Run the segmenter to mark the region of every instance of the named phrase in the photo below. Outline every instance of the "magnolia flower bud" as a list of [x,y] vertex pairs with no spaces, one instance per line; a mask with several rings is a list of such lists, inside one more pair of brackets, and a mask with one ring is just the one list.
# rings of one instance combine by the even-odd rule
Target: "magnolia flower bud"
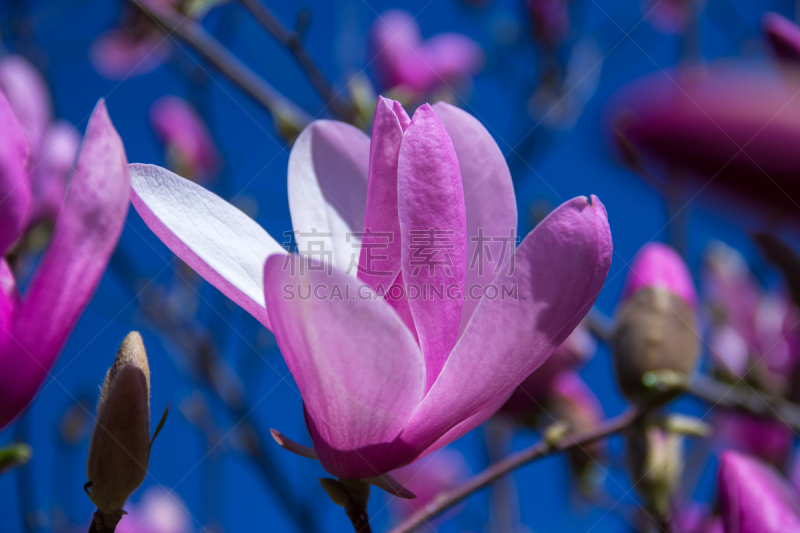
[[673,496],[678,488],[682,471],[682,438],[655,425],[651,425],[632,433],[628,437],[628,454],[633,482],[640,493],[648,502],[655,512],[662,517],[667,517],[670,512]]
[[150,375],[147,357],[141,336],[138,332],[131,332],[124,339],[102,385],[97,410],[97,418],[91,439],[87,464],[87,489],[91,487],[90,497],[98,508],[95,521],[113,529],[123,513],[123,507],[128,497],[145,479],[149,457],[150,437],[150,408],[149,404],[150,388]]
[[694,368],[699,352],[695,307],[696,303],[696,293],[686,265],[674,249],[659,243],[651,243],[642,248],[634,260],[627,280],[612,342],[616,372],[621,389],[625,396],[634,401],[650,400],[658,391],[659,380],[673,383],[685,381]]

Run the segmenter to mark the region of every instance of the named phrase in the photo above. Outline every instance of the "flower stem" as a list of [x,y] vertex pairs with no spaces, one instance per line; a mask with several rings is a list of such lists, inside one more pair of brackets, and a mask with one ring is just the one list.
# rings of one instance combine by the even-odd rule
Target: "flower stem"
[[372,533],[372,532],[366,507],[358,504],[353,504],[346,507],[345,511],[353,526],[356,533]]
[[312,119],[309,115],[292,101],[279,92],[261,77],[256,74],[235,56],[222,44],[206,32],[200,24],[188,16],[184,16],[168,5],[156,7],[146,2],[135,2],[138,7],[160,25],[166,33],[175,35],[188,44],[210,63],[244,91],[274,115],[279,115],[285,120],[291,121],[298,130],[302,130]]
[[408,533],[474,493],[488,486],[501,477],[526,464],[540,458],[559,452],[586,445],[624,430],[641,418],[649,410],[631,409],[624,413],[603,423],[589,431],[567,436],[554,443],[543,440],[530,447],[515,453],[492,465],[463,484],[440,495],[422,511],[411,517],[389,532],[392,533]]
[[312,84],[328,106],[335,117],[346,122],[353,123],[355,119],[355,113],[352,105],[341,99],[329,83],[323,73],[304,46],[298,32],[287,29],[260,0],[238,0],[273,37],[293,54],[296,60]]

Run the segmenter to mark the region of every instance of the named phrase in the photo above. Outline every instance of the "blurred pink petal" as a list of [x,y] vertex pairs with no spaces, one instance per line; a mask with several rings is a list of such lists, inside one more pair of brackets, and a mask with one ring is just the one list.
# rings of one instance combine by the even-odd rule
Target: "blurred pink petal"
[[406,518],[422,510],[429,504],[433,502],[440,493],[455,487],[466,479],[469,473],[469,468],[465,457],[455,449],[443,448],[435,453],[431,454],[397,470],[391,471],[391,476],[404,487],[416,495],[416,499],[408,499],[392,498],[392,506],[400,517]]
[[[493,140],[476,122],[446,108],[421,107],[410,122],[393,101],[380,101],[374,146],[361,132],[345,124],[328,121],[313,122],[299,137],[289,157],[289,205],[301,256],[252,252],[259,247],[249,239],[251,221],[237,222],[230,208],[211,194],[154,166],[131,165],[135,206],[151,228],[180,256],[243,306],[249,304],[238,292],[257,288],[242,268],[266,263],[263,276],[264,304],[244,307],[259,318],[266,308],[269,319],[261,321],[272,329],[304,399],[307,426],[322,465],[333,475],[349,479],[371,477],[391,471],[439,448],[482,423],[506,400],[516,386],[564,341],[588,311],[601,289],[611,260],[611,240],[605,209],[596,198],[577,197],[554,210],[521,244],[514,255],[495,258],[501,268],[490,276],[496,287],[504,286],[516,293],[503,298],[480,298],[460,338],[456,338],[462,294],[440,304],[453,307],[443,316],[409,307],[410,314],[402,318],[384,298],[357,279],[359,251],[357,239],[367,216],[388,228],[400,226],[401,256],[410,245],[410,230],[430,230],[430,224],[464,227],[515,206],[507,168],[483,174],[498,189],[466,203],[467,188],[479,190],[480,170],[506,164]],[[447,242],[456,285],[463,286],[468,239],[460,238]],[[418,333],[438,328],[451,336],[449,343],[435,346],[415,338],[409,322]],[[370,191],[393,189],[366,179],[398,182],[397,207],[384,197],[368,199]],[[477,133],[473,138],[452,140],[438,113],[452,126]],[[394,281],[400,290],[408,290],[414,279],[405,279],[410,261]],[[507,214],[500,219],[511,224],[499,233],[513,245],[515,224]],[[197,227],[210,226],[215,229],[197,245]],[[476,164],[464,177],[460,171],[466,161]],[[370,152],[389,160],[373,162],[370,172]],[[330,254],[311,254],[313,246]],[[393,173],[393,157],[398,157],[397,173]],[[436,219],[442,213],[451,213],[449,219]]]
[[0,92],[0,253],[5,253],[9,248],[20,236],[26,225],[30,215],[31,199],[31,192],[26,173],[26,164],[29,152],[24,133],[8,101]]
[[191,517],[185,504],[176,493],[154,486],[146,490],[136,504],[129,504],[125,509],[128,514],[122,518],[116,529],[116,533],[188,533],[192,532]]
[[699,184],[726,191],[745,201],[759,205],[774,214],[798,215],[796,204],[800,199],[800,152],[795,148],[800,142],[800,100],[794,97],[800,89],[800,73],[790,68],[777,69],[736,63],[719,63],[706,66],[682,67],[675,70],[650,74],[621,89],[611,105],[614,127],[637,148],[671,167],[689,172]]
[[98,36],[91,45],[89,53],[90,60],[95,69],[104,77],[114,80],[120,80],[150,72],[162,64],[166,59],[169,53],[168,38],[158,32],[148,32],[145,36],[138,37],[126,29],[111,29]]
[[699,2],[697,0],[643,0],[641,4],[641,10],[650,24],[658,31],[665,34],[678,34],[682,32],[686,26],[692,15],[691,11],[697,7],[691,4]]
[[771,12],[764,13],[761,24],[762,29],[775,55],[782,60],[793,61],[800,61],[800,28],[792,21],[777,13]]
[[14,55],[8,55],[0,59],[0,90],[4,93],[16,115],[19,123],[25,133],[31,156],[35,159],[38,154],[46,128],[52,119],[52,107],[50,93],[44,79],[34,66],[20,56]]
[[12,314],[9,329],[0,333],[0,428],[5,427],[32,399],[55,362],[67,338],[98,285],[124,225],[129,202],[130,185],[123,145],[108,116],[105,105],[101,99],[91,116],[73,174],[49,244],[21,301]]
[[657,288],[662,288],[678,296],[691,306],[695,307],[697,303],[697,295],[692,278],[684,261],[674,249],[667,245],[656,242],[651,242],[642,247],[632,262],[621,300],[626,300],[639,290],[646,287]]
[[401,10],[392,10],[379,14],[371,29],[372,49],[376,59],[376,67],[385,87],[390,88],[403,86],[412,91],[425,94],[443,83],[450,84],[477,74],[483,66],[483,52],[476,42],[460,34],[447,33],[438,35],[423,42],[418,24],[411,14]]
[[724,410],[715,413],[713,418],[714,434],[714,439],[719,446],[736,450],[759,458],[776,466],[782,466],[790,452],[794,437],[793,432],[782,422],[770,419],[760,418],[750,414]]
[[560,44],[568,35],[570,28],[570,21],[568,4],[567,0],[525,0],[525,5],[529,13],[536,36],[545,43],[552,46]]
[[723,454],[720,460],[718,475],[721,515],[723,519],[726,533],[800,533],[800,502],[794,489],[774,468],[754,458],[734,452],[728,451]]
[[589,360],[594,355],[596,348],[596,342],[586,327],[581,323],[572,333],[553,353],[546,361],[529,376],[516,389],[502,409],[505,413],[524,415],[533,409],[538,410],[543,406],[553,387],[553,379],[564,371],[576,368]]
[[206,181],[213,177],[219,166],[219,155],[210,133],[202,119],[194,108],[183,99],[173,96],[162,96],[150,108],[150,120],[156,134],[164,145],[177,173],[195,181]]
[[55,221],[64,198],[65,192],[72,169],[80,144],[80,135],[72,125],[64,121],[57,121],[50,124],[46,129],[31,183],[34,204],[32,217],[35,222],[44,219]]

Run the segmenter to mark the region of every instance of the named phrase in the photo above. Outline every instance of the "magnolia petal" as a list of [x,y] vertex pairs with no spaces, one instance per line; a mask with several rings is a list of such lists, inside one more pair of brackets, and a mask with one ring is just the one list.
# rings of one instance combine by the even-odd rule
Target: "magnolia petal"
[[129,204],[130,184],[124,147],[108,116],[104,102],[100,99],[90,118],[75,168],[49,244],[13,318],[12,327],[13,338],[9,339],[0,357],[0,428],[29,402],[53,365],[67,338],[92,296],[103,274],[124,225]]
[[31,193],[25,170],[25,166],[28,155],[28,148],[24,133],[20,126],[8,101],[0,91],[0,254],[4,254],[20,235],[24,228],[28,219],[31,201]]
[[800,61],[800,27],[789,19],[775,12],[766,12],[763,17],[761,23],[762,30],[766,37],[775,55],[781,59],[795,62]]
[[394,311],[364,284],[336,269],[327,273],[293,254],[290,258],[270,257],[265,264],[265,294],[272,328],[282,353],[303,397],[307,421],[316,452],[324,468],[333,475],[348,479],[358,479],[382,474],[391,469],[389,451],[396,452],[391,444],[402,431],[422,396],[424,383],[424,364],[414,339]]
[[[458,337],[466,268],[466,220],[463,190],[458,160],[451,140],[432,108],[426,104],[417,109],[402,141],[398,166],[398,208],[402,241],[402,270],[410,307],[426,364],[426,388],[430,388],[450,353]],[[419,297],[412,296],[412,291],[418,291]]]
[[370,140],[364,133],[351,125],[336,121],[318,120],[309,125],[296,140],[289,157],[288,182],[289,206],[299,254],[330,263],[355,277],[358,271],[357,264],[361,239],[355,234],[363,231],[366,205]]
[[[516,200],[510,172],[503,154],[491,135],[477,119],[465,111],[444,102],[438,102],[433,108],[451,138],[458,158],[463,185],[467,227],[467,256],[466,287],[489,284],[500,271],[495,269],[501,265],[505,238],[509,243],[504,250],[507,255],[516,244],[513,240],[517,234],[517,215]],[[468,290],[462,307],[461,328],[465,327],[480,300],[469,295]]]
[[4,57],[0,62],[0,90],[4,93],[15,113],[21,128],[25,133],[31,156],[36,159],[44,134],[45,130],[52,119],[52,108],[50,92],[44,79],[32,64],[22,57],[12,54]]
[[398,210],[398,183],[397,179],[398,159],[403,133],[401,122],[394,110],[392,101],[379,97],[373,124],[369,161],[369,177],[364,224],[365,234],[362,239],[358,278],[376,289],[379,285],[390,286],[400,271],[402,246]]
[[36,163],[36,170],[31,182],[33,200],[32,223],[45,219],[54,221],[64,199],[64,195],[81,140],[78,132],[72,125],[64,121],[57,121],[50,124],[45,132]]
[[315,460],[319,459],[313,448],[303,445],[292,440],[285,436],[275,429],[270,430],[271,435],[278,445],[287,450],[298,455]]
[[[451,428],[492,404],[496,405],[540,365],[570,334],[589,310],[600,292],[611,262],[612,242],[605,209],[597,198],[578,197],[563,204],[542,221],[523,241],[516,251],[513,272],[506,269],[493,281],[500,291],[504,285],[509,290],[517,289],[517,296],[482,300],[436,381],[415,413],[402,437],[408,444],[427,448]],[[472,422],[476,425],[482,421],[477,416]]]
[[132,204],[148,226],[171,250],[211,284],[270,329],[270,324],[265,307],[263,291],[263,265],[268,257],[275,254],[286,255],[285,250],[259,225],[236,207],[202,187],[167,170],[154,165],[131,164]]

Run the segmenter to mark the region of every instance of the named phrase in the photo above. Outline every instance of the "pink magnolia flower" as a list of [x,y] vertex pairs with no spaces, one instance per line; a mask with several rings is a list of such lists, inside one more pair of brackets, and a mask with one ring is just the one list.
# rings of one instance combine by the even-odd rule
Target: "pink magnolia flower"
[[[48,246],[23,296],[19,297],[12,273],[4,260],[0,262],[1,293],[0,298],[0,428],[4,428],[29,404],[53,365],[67,338],[97,286],[123,227],[128,206],[130,188],[124,149],[101,100],[96,107],[88,124],[82,147]],[[5,253],[25,229],[30,212],[31,192],[25,173],[28,151],[24,133],[6,99],[0,94],[0,194],[5,200],[0,206],[0,253]]]
[[779,59],[794,62],[800,61],[800,28],[792,21],[777,13],[772,12],[768,12],[763,16],[761,26],[764,33],[774,53]]
[[211,179],[217,170],[219,163],[219,157],[216,146],[204,122],[195,109],[184,99],[174,96],[165,96],[158,99],[150,108],[150,121],[156,134],[165,147],[170,165],[180,175],[189,179],[202,182]]
[[54,221],[58,212],[81,139],[73,126],[63,121],[53,121],[50,92],[43,78],[29,62],[20,56],[9,55],[0,60],[0,90],[6,97],[26,137],[29,154],[26,170],[32,194],[32,204],[28,221],[32,226],[44,219]]
[[174,493],[159,487],[151,487],[145,491],[137,504],[126,508],[127,515],[122,518],[116,529],[116,533],[188,533],[192,531],[191,518],[182,500]]
[[623,301],[627,300],[642,288],[664,289],[677,296],[692,307],[697,305],[697,295],[691,275],[685,263],[678,253],[671,247],[659,242],[650,242],[641,248],[631,264],[630,271],[626,280],[621,299]]
[[580,324],[570,335],[553,353],[549,358],[517,387],[501,410],[505,413],[521,415],[533,409],[537,410],[543,405],[551,391],[553,380],[559,374],[567,370],[575,368],[587,362],[594,354],[596,350],[596,342],[585,325]]
[[[605,209],[596,198],[579,197],[564,203],[535,228],[511,255],[517,220],[511,177],[501,151],[485,128],[468,113],[446,104],[422,105],[411,120],[398,102],[379,99],[371,139],[352,126],[334,121],[314,121],[296,140],[289,159],[289,202],[299,255],[286,256],[281,246],[250,218],[201,187],[153,165],[132,165],[133,204],[146,223],[169,247],[200,274],[272,330],[304,400],[305,416],[316,454],[327,472],[345,479],[367,478],[387,473],[445,445],[479,425],[500,407],[519,383],[549,357],[579,323],[598,295],[608,270],[612,248]],[[516,287],[517,295],[501,299],[494,289]],[[479,256],[498,262],[486,266]]]
[[423,42],[418,23],[409,13],[401,10],[390,10],[379,15],[371,30],[372,47],[379,75],[386,89],[401,86],[413,92],[425,94],[443,83],[452,84],[466,78],[470,78],[479,72],[483,63],[483,52],[476,42],[463,35],[455,33],[442,33]]
[[752,457],[730,451],[723,454],[720,460],[718,475],[720,506],[726,533],[800,533],[800,501],[793,487],[772,467]]
[[[150,72],[162,64],[170,55],[170,41],[150,17],[134,5],[126,7],[120,25],[102,33],[94,40],[89,51],[90,62],[101,75],[112,80],[122,80]],[[169,8],[178,0],[139,0],[153,10]]]
[[796,178],[800,168],[800,153],[795,148],[800,142],[800,100],[793,97],[800,88],[800,74],[790,69],[779,69],[735,63],[720,63],[705,66],[681,67],[668,73],[656,72],[633,82],[618,93],[611,107],[614,127],[638,149],[669,166],[688,172],[704,185],[727,191],[746,201],[762,205],[774,213],[779,208],[792,216],[798,211],[791,199],[800,200],[800,182]]
[[392,498],[392,504],[396,512],[400,517],[405,518],[421,511],[441,493],[455,487],[466,479],[469,473],[467,462],[463,455],[455,449],[446,447],[401,468],[391,472],[392,478],[416,495],[416,499],[404,499]]
[[704,265],[705,300],[712,313],[714,320],[710,330],[711,355],[719,369],[734,378],[741,378],[753,373],[765,388],[774,389],[791,374],[800,356],[800,337],[796,331],[798,312],[785,292],[763,290],[752,275],[744,258],[734,249],[721,243],[715,243],[709,248]]

